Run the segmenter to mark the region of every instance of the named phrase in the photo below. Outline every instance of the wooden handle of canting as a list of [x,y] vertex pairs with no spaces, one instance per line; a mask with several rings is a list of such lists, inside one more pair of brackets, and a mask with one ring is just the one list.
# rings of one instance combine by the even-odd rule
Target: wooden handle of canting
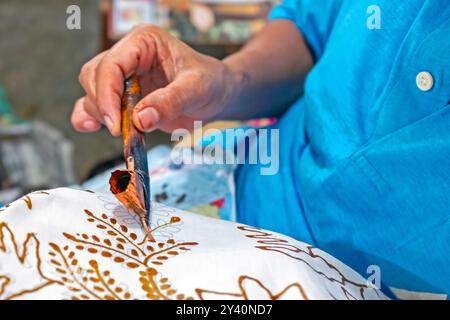
[[144,197],[143,201],[147,212],[147,219],[150,219],[150,184],[148,172],[147,154],[145,144],[144,134],[137,129],[134,125],[132,119],[134,108],[141,99],[141,88],[138,76],[134,75],[125,81],[124,86],[124,92],[122,98],[121,112],[122,118],[121,128],[124,147],[124,155],[127,165],[127,169],[136,171],[137,174],[142,177]]
[[133,112],[135,107],[141,98],[141,90],[138,77],[134,75],[125,81],[123,94],[121,104],[121,128],[123,141],[124,155],[126,162],[127,170],[117,170],[112,173],[109,181],[110,185],[110,190],[125,207],[138,215],[150,241],[155,241],[150,230],[151,223],[150,219],[151,207],[150,180],[148,170],[147,156],[144,138],[144,134],[138,130],[133,124],[132,119]]
[[[128,167],[128,159],[131,155],[133,149],[144,143],[144,137],[142,133],[137,130],[133,123],[132,119],[133,111],[136,105],[141,99],[141,91],[139,79],[136,75],[134,75],[126,80],[124,84],[124,91],[122,96],[121,111],[121,128],[124,147],[124,155],[127,162],[127,167]],[[134,168],[127,168],[133,170]]]

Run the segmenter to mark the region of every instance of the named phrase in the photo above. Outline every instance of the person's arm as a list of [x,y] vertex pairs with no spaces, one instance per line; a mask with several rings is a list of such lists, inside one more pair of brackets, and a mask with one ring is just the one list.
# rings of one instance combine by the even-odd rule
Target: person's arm
[[167,131],[180,127],[188,127],[192,125],[192,119],[244,119],[277,115],[283,112],[295,98],[301,94],[304,77],[312,66],[312,57],[300,33],[293,23],[286,20],[273,21],[240,51],[223,61],[199,53],[160,29],[150,26],[139,26],[109,50],[97,56],[83,66],[79,79],[87,95],[76,102],[71,119],[72,123],[77,130],[85,132],[97,131],[103,123],[113,135],[120,135],[120,101],[123,90],[123,81],[135,72],[140,78],[144,97],[136,107],[133,117],[134,123],[138,129],[149,132],[157,128]]
[[313,58],[298,28],[289,20],[274,20],[263,31],[245,45],[243,49],[223,60],[226,65],[237,75],[235,88],[232,92],[233,96],[229,103],[217,117],[228,119],[243,119],[276,116],[284,112],[302,92],[304,79],[313,65]]

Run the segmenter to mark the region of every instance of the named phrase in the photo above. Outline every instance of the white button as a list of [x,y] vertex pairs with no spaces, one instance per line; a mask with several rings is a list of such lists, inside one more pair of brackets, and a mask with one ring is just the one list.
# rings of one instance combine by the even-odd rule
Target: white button
[[416,83],[418,88],[422,91],[430,91],[434,84],[434,80],[432,75],[428,72],[424,71],[419,73],[418,73],[416,77]]

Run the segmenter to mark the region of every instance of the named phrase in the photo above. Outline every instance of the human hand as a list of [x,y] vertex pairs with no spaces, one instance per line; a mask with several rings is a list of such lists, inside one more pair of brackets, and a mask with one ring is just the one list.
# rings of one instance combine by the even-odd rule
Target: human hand
[[107,126],[112,135],[120,136],[120,106],[124,80],[136,72],[140,79],[143,99],[136,105],[133,116],[133,124],[141,131],[148,132],[157,128],[169,132],[180,127],[190,127],[194,119],[212,119],[224,109],[231,98],[236,85],[235,76],[230,68],[221,61],[197,52],[179,40],[158,28],[146,25],[142,25],[137,27],[110,49],[98,55],[84,65],[81,70],[79,80],[87,95],[76,101],[72,114],[71,121],[75,129],[82,132],[93,132],[99,130],[102,124]]

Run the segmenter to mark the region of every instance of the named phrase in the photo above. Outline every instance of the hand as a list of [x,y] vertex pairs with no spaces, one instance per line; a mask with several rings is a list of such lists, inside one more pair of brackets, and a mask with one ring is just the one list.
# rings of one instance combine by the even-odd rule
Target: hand
[[133,123],[141,131],[148,132],[158,128],[168,132],[180,127],[190,127],[194,119],[212,119],[224,109],[233,95],[235,77],[229,67],[217,59],[200,54],[159,28],[143,25],[135,28],[125,37],[110,49],[98,55],[84,65],[81,70],[79,80],[87,95],[79,99],[74,106],[71,121],[75,129],[84,132],[93,132],[99,130],[102,124],[106,125],[113,136],[120,136],[120,106],[124,80],[135,73],[140,77],[143,99],[136,105],[133,117]]

